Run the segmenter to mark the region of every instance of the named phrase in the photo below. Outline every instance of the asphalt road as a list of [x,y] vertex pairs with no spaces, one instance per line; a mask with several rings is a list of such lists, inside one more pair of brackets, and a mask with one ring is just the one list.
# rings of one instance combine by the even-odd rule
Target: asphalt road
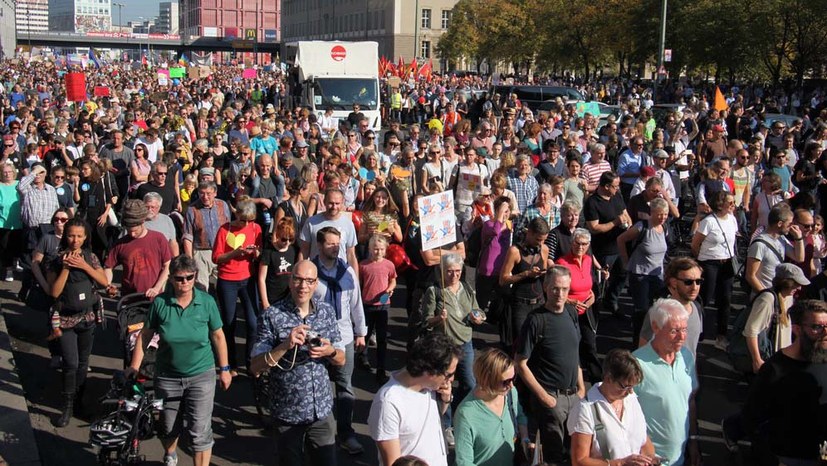
[[[30,310],[14,299],[20,283],[16,282],[0,282],[0,304],[12,341],[16,366],[23,384],[36,441],[44,465],[95,465],[95,451],[88,441],[88,422],[108,412],[95,401],[107,391],[113,373],[122,367],[121,346],[114,329],[114,312],[108,309],[108,328],[96,330],[86,401],[90,408],[86,416],[73,418],[68,428],[58,429],[51,425],[51,420],[59,411],[60,380],[58,371],[49,369],[49,356],[46,348],[47,318],[45,313]],[[243,375],[235,378],[229,392],[217,391],[213,421],[215,440],[212,463],[218,465],[247,465],[272,464],[275,452],[272,435],[263,429],[254,407],[250,379]],[[730,465],[749,464],[726,450],[721,439],[719,425],[722,418],[737,410],[748,388],[733,371],[724,353],[716,349],[708,339],[701,343],[699,349],[699,372],[700,378],[699,411],[701,442],[705,465]],[[354,428],[366,452],[358,456],[351,456],[339,449],[339,465],[378,465],[375,446],[369,437],[366,422],[373,394],[380,388],[372,374],[357,368],[353,380],[357,397],[354,416]],[[405,353],[405,311],[400,307],[404,302],[404,290],[395,294],[390,316],[389,367],[395,369],[402,366]],[[607,315],[601,316],[598,344],[601,355],[613,347],[631,347],[631,324]],[[141,450],[150,465],[161,464],[162,450],[159,441],[152,439],[141,443]],[[496,339],[494,326],[486,324],[475,334],[475,346],[482,347],[492,344]],[[733,299],[735,305],[734,316],[746,300],[743,292],[736,290]],[[180,464],[191,464],[186,451],[179,451]],[[621,303],[631,306],[631,299],[624,293]]]

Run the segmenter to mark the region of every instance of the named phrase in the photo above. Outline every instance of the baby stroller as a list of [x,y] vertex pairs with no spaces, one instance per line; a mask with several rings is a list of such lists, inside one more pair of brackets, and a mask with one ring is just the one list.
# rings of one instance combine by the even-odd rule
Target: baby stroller
[[97,458],[100,465],[133,465],[144,461],[139,450],[141,441],[151,439],[155,434],[155,413],[163,409],[163,400],[156,400],[151,392],[147,391],[139,380],[127,380],[122,372],[116,372],[111,382],[109,390],[102,400],[102,405],[115,405],[115,411],[90,424],[90,443],[98,449]]
[[[143,293],[133,293],[122,297],[117,304],[118,326],[118,331],[124,346],[124,367],[128,366],[131,362],[132,355],[139,332],[143,330],[144,324],[151,302]],[[154,377],[155,363],[160,336],[156,333],[146,347],[140,370],[140,375],[150,380]]]

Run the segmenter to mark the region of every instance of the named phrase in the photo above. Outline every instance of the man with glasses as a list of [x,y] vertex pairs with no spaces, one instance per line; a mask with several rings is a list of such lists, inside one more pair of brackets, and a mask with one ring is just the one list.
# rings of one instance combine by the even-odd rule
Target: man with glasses
[[479,125],[475,134],[470,140],[471,147],[475,148],[485,147],[490,152],[492,152],[494,143],[496,142],[496,137],[493,132],[492,126],[489,122],[485,121]]
[[358,275],[358,262],[356,257],[355,248],[358,240],[351,216],[344,209],[344,194],[340,188],[328,188],[324,196],[325,211],[308,218],[303,227],[299,237],[301,254],[300,259],[309,259],[320,254],[316,236],[319,231],[326,227],[333,227],[340,232],[341,237],[338,257],[346,261]]
[[701,460],[697,437],[698,431],[695,397],[698,387],[695,365],[695,358],[689,349],[685,347],[688,331],[688,316],[684,305],[674,299],[663,299],[657,301],[648,313],[653,332],[653,339],[645,345],[633,352],[639,363],[643,373],[643,381],[634,389],[647,422],[648,432],[658,455],[668,461],[670,465],[699,465]]
[[153,192],[157,193],[162,197],[163,201],[160,212],[166,215],[168,215],[175,210],[180,210],[181,207],[179,198],[180,193],[175,191],[175,184],[172,180],[168,180],[169,170],[166,163],[161,160],[152,164],[149,182],[141,184],[137,191],[137,199],[143,199],[147,193]]
[[814,217],[811,211],[806,209],[797,209],[794,211],[793,224],[799,228],[802,234],[804,246],[804,260],[800,262],[790,261],[796,265],[803,271],[804,275],[807,279],[813,278],[817,273],[814,261],[821,260],[814,257],[815,251],[813,235],[815,222]]
[[767,135],[765,144],[768,149],[774,148],[782,151],[785,147],[784,141],[786,133],[786,126],[784,122],[779,120],[771,124],[771,132]]
[[20,209],[26,243],[22,246],[24,251],[20,264],[25,269],[19,296],[23,302],[31,286],[31,266],[32,254],[40,239],[52,230],[51,222],[53,214],[59,207],[58,198],[54,187],[46,183],[47,173],[46,168],[40,163],[35,163],[31,168],[31,172],[20,180],[17,189],[21,196]]
[[210,279],[217,277],[217,266],[212,260],[212,250],[219,227],[231,221],[231,213],[228,205],[224,200],[216,199],[217,191],[217,186],[214,181],[202,181],[198,187],[198,199],[190,204],[186,212],[183,233],[183,249],[185,254],[194,258],[198,269],[197,286],[205,291],[209,289]]
[[[697,355],[697,348],[703,328],[703,307],[697,300],[703,283],[702,270],[698,263],[690,257],[678,257],[671,260],[665,270],[665,284],[669,294],[669,298],[673,299],[682,304],[688,315],[687,322],[687,333],[684,345],[693,355]],[[640,335],[640,339],[637,343],[638,348],[644,346],[653,338],[653,330],[650,311],[644,320]]]
[[641,168],[645,165],[644,138],[639,136],[631,141],[630,147],[621,153],[618,160],[618,167],[617,171],[621,181],[620,191],[624,201],[627,203],[631,196],[631,192],[635,183],[640,178]]
[[151,300],[163,292],[166,286],[169,273],[169,267],[172,256],[168,241],[163,234],[147,229],[145,223],[149,213],[144,201],[137,199],[125,200],[121,223],[127,234],[116,241],[106,258],[104,265],[104,271],[108,281],[107,292],[111,297],[117,293],[117,289],[112,282],[113,278],[113,269],[119,265],[123,266],[123,274],[121,286],[121,294],[143,293]]
[[[100,149],[100,157],[111,159],[118,190],[119,205],[127,198],[127,193],[129,186],[130,172],[130,168],[135,158],[134,151],[124,144],[124,134],[121,130],[112,131],[112,143]],[[145,155],[149,161],[148,154]],[[141,143],[141,140],[136,141]],[[76,144],[78,143],[76,138]]]
[[827,390],[827,375],[825,371],[827,359],[827,303],[815,300],[798,300],[789,311],[792,332],[795,336],[791,345],[778,351],[764,363],[752,384],[742,412],[742,428],[752,441],[754,458],[772,458],[772,464],[803,465],[817,465],[821,463],[823,445],[827,434],[824,423],[822,394]]
[[332,412],[333,399],[329,381],[328,366],[339,367],[345,365],[345,354],[335,310],[331,305],[314,297],[318,281],[317,268],[312,262],[306,260],[295,263],[290,280],[290,295],[266,309],[260,318],[254,346],[250,371],[256,375],[269,370],[272,393],[278,395],[270,397],[270,411],[274,421],[279,464],[283,466],[298,466],[306,464],[305,458],[308,454],[313,465],[336,465],[337,457],[335,446],[335,420]]
[[405,368],[391,374],[391,378],[376,394],[371,405],[368,422],[371,438],[375,441],[382,466],[390,466],[400,457],[410,455],[415,456],[431,466],[448,466],[448,453],[439,417],[448,409],[453,398],[451,387],[462,352],[445,333],[431,332],[415,342],[408,353]]
[[516,350],[516,365],[518,373],[530,391],[530,406],[540,432],[544,460],[553,464],[565,462],[569,456],[565,444],[567,420],[572,410],[585,395],[583,376],[579,363],[579,346],[581,337],[576,308],[568,302],[572,279],[570,270],[564,266],[554,265],[545,273],[544,288],[547,298],[545,304],[530,314],[522,327]]
[[745,279],[749,283],[753,293],[757,293],[764,289],[771,288],[777,265],[788,260],[799,263],[804,262],[805,254],[805,243],[802,230],[798,225],[793,225],[793,213],[786,204],[778,204],[769,209],[767,229],[755,238],[748,248],[745,271]]

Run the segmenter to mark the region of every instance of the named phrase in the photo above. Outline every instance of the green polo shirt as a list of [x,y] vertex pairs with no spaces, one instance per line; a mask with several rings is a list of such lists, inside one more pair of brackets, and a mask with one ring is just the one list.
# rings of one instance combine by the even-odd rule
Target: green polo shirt
[[153,301],[147,316],[146,325],[161,335],[156,360],[156,374],[165,377],[190,377],[201,374],[208,370],[214,370],[215,365],[210,336],[216,330],[222,328],[222,322],[216,302],[213,297],[196,288],[192,302],[185,308],[181,307],[171,290],[160,295]]
[[685,460],[684,451],[689,435],[689,399],[691,394],[698,386],[695,370],[695,363],[692,354],[686,347],[682,347],[671,365],[667,363],[653,350],[651,342],[633,352],[641,367],[643,374],[643,381],[636,387],[635,391],[647,422],[648,433],[655,447],[655,453],[668,460],[670,465],[683,465]]

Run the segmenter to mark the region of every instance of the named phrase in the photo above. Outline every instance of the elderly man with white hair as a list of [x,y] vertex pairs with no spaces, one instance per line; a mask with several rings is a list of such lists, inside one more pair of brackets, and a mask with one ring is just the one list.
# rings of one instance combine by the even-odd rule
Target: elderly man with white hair
[[155,192],[148,192],[143,197],[143,201],[147,207],[148,211],[148,215],[144,226],[149,230],[161,233],[169,242],[173,257],[179,256],[179,246],[176,237],[176,233],[175,226],[171,218],[167,214],[160,213],[160,209],[163,202],[162,196]]
[[695,367],[695,360],[691,351],[684,346],[688,329],[688,313],[681,303],[673,299],[660,299],[650,310],[650,320],[654,334],[651,341],[634,352],[644,374],[643,381],[634,389],[648,423],[648,430],[657,454],[674,466],[700,464],[700,454],[697,441],[698,430],[695,401],[698,384]]

